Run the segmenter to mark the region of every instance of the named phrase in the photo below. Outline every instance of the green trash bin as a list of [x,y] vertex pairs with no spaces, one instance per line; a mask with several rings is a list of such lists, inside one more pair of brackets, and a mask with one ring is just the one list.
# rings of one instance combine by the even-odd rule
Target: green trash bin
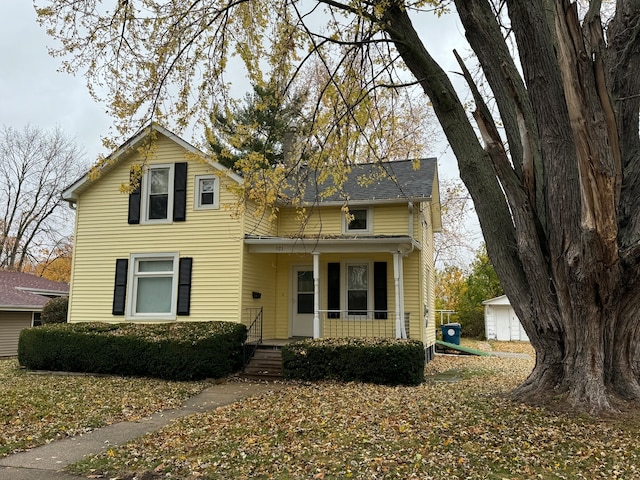
[[460,323],[449,323],[441,325],[442,337],[443,341],[451,344],[460,345],[461,327]]

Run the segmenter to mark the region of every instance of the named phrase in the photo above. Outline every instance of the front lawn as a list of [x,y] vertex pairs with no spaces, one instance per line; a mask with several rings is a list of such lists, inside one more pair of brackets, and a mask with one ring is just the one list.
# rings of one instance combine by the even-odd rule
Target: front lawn
[[31,448],[68,435],[75,435],[97,427],[125,420],[135,420],[161,410],[178,407],[185,399],[198,393],[206,386],[206,382],[170,382],[145,378],[127,378],[112,376],[99,376],[48,374],[35,374],[20,368],[16,359],[2,359],[0,363],[0,456],[5,456],[13,452]]
[[[184,418],[157,432],[70,467],[71,471],[98,478],[130,479],[143,477],[147,479],[343,479],[513,479],[640,478],[640,437],[635,418],[608,422],[511,403],[506,394],[527,376],[533,365],[533,359],[457,356],[438,356],[426,369],[429,381],[417,387],[393,387],[356,383],[343,384],[324,382],[295,385],[280,391],[250,398],[214,411]],[[531,351],[527,345],[517,345],[519,351]]]

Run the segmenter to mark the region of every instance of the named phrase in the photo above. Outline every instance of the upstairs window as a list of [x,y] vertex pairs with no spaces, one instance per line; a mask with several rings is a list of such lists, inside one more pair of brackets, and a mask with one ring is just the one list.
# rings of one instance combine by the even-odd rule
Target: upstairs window
[[195,202],[194,209],[214,209],[218,208],[218,178],[214,175],[203,175],[195,177]]
[[348,213],[345,213],[343,217],[343,233],[349,233],[353,234],[364,233],[372,233],[372,228],[371,209],[367,208],[355,208],[349,209]]
[[173,208],[173,194],[174,172],[173,165],[154,165],[149,168],[143,180],[143,209],[145,221],[150,223],[157,222],[167,222],[172,218]]
[[147,207],[147,220],[170,220],[169,215],[169,193],[172,189],[173,179],[172,170],[170,167],[156,167],[149,169],[148,181],[149,183],[149,189]]
[[165,223],[186,221],[186,197],[187,165],[186,161],[173,164],[152,165],[148,167],[140,180],[140,185],[130,193],[128,208],[128,224],[150,223]]

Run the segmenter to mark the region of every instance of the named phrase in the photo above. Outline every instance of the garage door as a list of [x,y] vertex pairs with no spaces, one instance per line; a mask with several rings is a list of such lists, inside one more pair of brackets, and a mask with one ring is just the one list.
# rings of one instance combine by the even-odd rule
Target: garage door
[[32,318],[32,312],[0,312],[0,357],[17,355],[18,341],[20,331],[31,326]]

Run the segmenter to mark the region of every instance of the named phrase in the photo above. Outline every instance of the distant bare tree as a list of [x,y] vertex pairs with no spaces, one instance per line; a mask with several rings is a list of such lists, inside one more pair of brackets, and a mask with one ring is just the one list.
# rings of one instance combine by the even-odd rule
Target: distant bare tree
[[0,268],[21,271],[38,256],[38,252],[54,247],[60,238],[65,237],[69,234],[69,224],[68,213],[61,205],[60,193],[80,173],[83,154],[71,139],[66,137],[58,127],[49,131],[27,125],[21,131],[4,125],[0,130]]
[[440,196],[442,220],[442,231],[434,237],[436,266],[440,269],[452,266],[465,269],[471,261],[478,246],[480,238],[480,232],[473,232],[471,228],[471,222],[475,214],[469,193],[460,179],[446,179],[440,181]]

